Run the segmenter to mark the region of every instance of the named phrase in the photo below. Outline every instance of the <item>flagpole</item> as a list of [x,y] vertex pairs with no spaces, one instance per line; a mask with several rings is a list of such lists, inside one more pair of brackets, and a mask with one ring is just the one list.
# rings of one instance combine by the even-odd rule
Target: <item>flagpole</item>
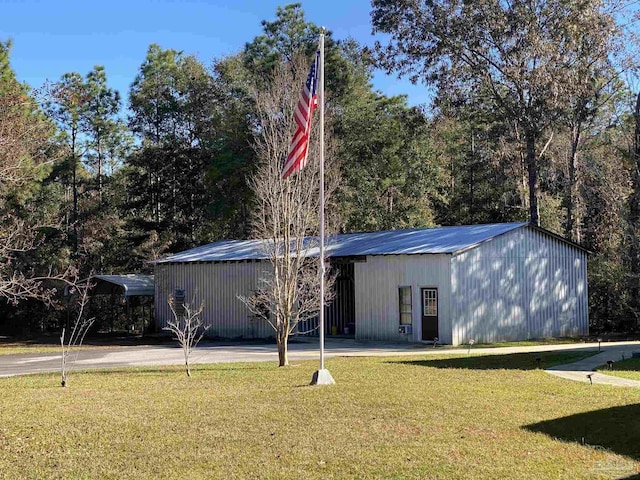
[[324,338],[325,334],[324,319],[325,274],[324,255],[324,240],[325,236],[324,213],[324,161],[324,109],[325,105],[324,84],[324,28],[320,36],[319,82],[320,130],[319,136],[320,142],[320,202],[319,222],[320,246],[320,310],[319,314],[320,332],[320,369],[325,370],[324,359]]
[[325,152],[324,143],[324,109],[325,105],[324,82],[324,42],[325,38],[324,27],[320,35],[319,56],[319,88],[320,130],[319,134],[320,146],[320,159],[319,225],[319,229],[320,295],[319,326],[320,356],[320,369],[314,373],[311,384],[331,384],[335,383],[330,373],[325,367],[324,357],[325,355],[324,347],[325,335],[325,262],[324,249],[325,229],[324,192],[325,188],[324,181],[324,156]]

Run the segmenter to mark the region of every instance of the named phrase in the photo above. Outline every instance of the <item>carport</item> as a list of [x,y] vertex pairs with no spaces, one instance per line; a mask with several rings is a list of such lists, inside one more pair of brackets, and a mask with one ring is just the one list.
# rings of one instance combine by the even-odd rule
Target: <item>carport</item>
[[[144,275],[136,273],[125,275],[94,275],[90,281],[95,285],[91,290],[91,295],[121,295],[124,297],[127,319],[127,325],[134,327],[138,318],[141,323],[139,332],[144,333],[144,328],[147,318],[152,324],[153,316],[153,298],[155,294],[155,283],[153,280],[153,275]],[[138,309],[141,315],[136,315]]]
[[153,324],[153,310],[154,306],[153,299],[155,292],[155,284],[153,275],[136,274],[127,274],[125,275],[95,275],[86,280],[93,284],[90,295],[111,295],[114,305],[118,296],[121,298],[125,306],[127,326],[133,330],[138,322],[140,322],[140,332],[144,335],[144,327],[148,319],[150,324]]

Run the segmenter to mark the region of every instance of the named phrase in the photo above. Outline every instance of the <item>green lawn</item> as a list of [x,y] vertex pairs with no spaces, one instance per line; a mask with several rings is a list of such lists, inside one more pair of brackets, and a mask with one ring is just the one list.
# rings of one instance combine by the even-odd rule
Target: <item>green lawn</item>
[[[14,354],[60,353],[60,348],[55,337],[47,337],[34,340],[19,340],[17,341],[0,338],[0,356]],[[539,346],[564,344],[583,343],[584,340],[572,338],[555,338],[551,339],[545,339],[525,341],[495,343],[491,344],[476,344],[472,346],[472,350],[479,348],[507,347],[528,346]],[[149,338],[145,337],[143,340],[139,338],[122,341],[122,339],[111,340],[107,339],[100,339],[98,344],[93,344],[85,343],[80,349],[113,348],[122,345],[141,345],[162,343],[166,343],[173,340],[166,338]],[[444,345],[435,347],[441,349],[463,349],[468,348],[468,345],[452,346]],[[416,348],[431,348],[425,345],[416,345]]]
[[[9,337],[0,337],[0,355],[23,354],[54,353],[60,353],[60,342],[59,337],[49,335],[31,339],[16,339]],[[92,349],[103,349],[116,348],[122,346],[133,346],[175,343],[170,337],[150,336],[141,337],[137,336],[130,336],[125,334],[116,336],[109,334],[103,334],[84,339],[84,344],[79,348],[83,350]]]
[[[531,346],[560,345],[584,343],[590,340],[584,338],[563,337],[559,338],[551,338],[537,339],[518,341],[494,343],[477,343],[472,346],[472,350],[476,348],[485,348],[508,347]],[[465,344],[458,347],[451,347],[454,348],[468,348],[469,344]]]
[[19,354],[27,354],[50,353],[60,353],[60,346],[33,344],[35,345],[0,345],[0,356],[6,355]]
[[616,376],[640,381],[640,358],[632,358],[621,361],[616,361],[613,365],[610,371],[607,364],[599,367],[597,369],[603,373]]
[[[58,345],[47,343],[14,342],[13,342],[0,343],[0,356],[16,354],[29,354],[52,353],[60,353],[61,347]],[[79,350],[96,349],[115,348],[105,345],[84,345],[76,349]]]
[[584,352],[457,357],[337,358],[326,362],[338,384],[327,387],[307,386],[317,362],[303,362],[280,370],[272,363],[198,365],[190,379],[178,368],[129,369],[71,374],[69,388],[61,388],[56,374],[0,379],[0,478],[150,478],[302,478],[568,479],[628,477],[640,469],[640,391],[561,380],[535,368],[535,356],[541,355],[543,367],[584,356]]
[[[582,344],[593,341],[586,338],[562,337],[560,338],[547,338],[518,341],[491,343],[476,343],[470,347],[472,352],[476,349],[510,347],[529,347],[536,346],[559,345]],[[448,350],[469,349],[469,344],[451,345],[442,345],[438,344],[435,348],[441,350]],[[416,344],[413,346],[417,349],[425,349],[434,348],[432,344]]]

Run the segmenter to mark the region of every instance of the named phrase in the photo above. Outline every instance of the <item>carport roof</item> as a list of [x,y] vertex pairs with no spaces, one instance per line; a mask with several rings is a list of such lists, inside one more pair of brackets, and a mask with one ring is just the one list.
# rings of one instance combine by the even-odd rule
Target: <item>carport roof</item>
[[153,275],[134,274],[128,274],[124,275],[95,275],[91,277],[90,282],[96,284],[90,293],[97,295],[104,294],[110,294],[114,293],[124,295],[125,297],[142,296],[154,296],[155,292],[155,285]]
[[[346,234],[337,235],[327,238],[326,253],[328,257],[344,257],[374,255],[424,254],[453,254],[473,247],[502,234],[529,225],[525,223],[501,223],[493,224],[427,228]],[[224,240],[181,252],[154,262],[162,263],[207,262],[259,260],[267,259],[264,240]],[[309,249],[309,256],[318,256],[318,247]]]

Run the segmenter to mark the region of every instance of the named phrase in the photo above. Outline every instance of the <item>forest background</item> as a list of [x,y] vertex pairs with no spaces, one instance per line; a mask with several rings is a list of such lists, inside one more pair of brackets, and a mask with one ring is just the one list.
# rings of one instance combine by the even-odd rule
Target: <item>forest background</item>
[[[339,182],[329,207],[332,232],[347,232],[530,220],[593,251],[588,262],[591,332],[640,332],[640,85],[637,81],[637,40],[633,29],[638,16],[632,5],[608,1],[519,2],[435,0],[427,5],[416,0],[372,1],[372,30],[382,38],[374,47],[365,47],[352,38],[335,38],[327,31],[326,75],[328,128]],[[277,8],[274,19],[262,21],[263,33],[247,42],[242,51],[213,61],[152,43],[128,92],[114,90],[102,65],[87,72],[68,72],[56,81],[37,87],[19,82],[10,64],[11,40],[0,44],[0,298],[0,334],[33,334],[58,329],[64,318],[56,278],[85,277],[90,273],[151,273],[151,259],[221,239],[250,238],[254,199],[249,180],[257,167],[254,145],[258,126],[254,92],[269,81],[277,67],[315,54],[320,27],[306,20],[300,3]],[[375,67],[408,78],[434,91],[430,104],[412,107],[405,96],[388,96],[373,88],[371,81]],[[106,302],[98,306],[98,327],[109,325],[122,309]]]

